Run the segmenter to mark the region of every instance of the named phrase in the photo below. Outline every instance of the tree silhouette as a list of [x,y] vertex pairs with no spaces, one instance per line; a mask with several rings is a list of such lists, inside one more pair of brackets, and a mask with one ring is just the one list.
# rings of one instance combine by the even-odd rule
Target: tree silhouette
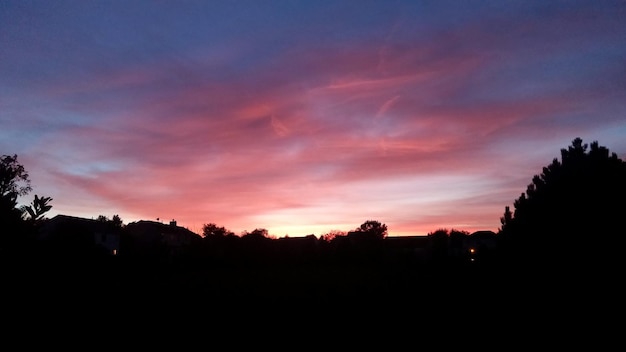
[[30,183],[30,178],[23,165],[18,162],[17,155],[3,155],[0,159],[0,224],[3,240],[15,239],[15,234],[22,234],[25,230],[25,225],[22,216],[22,209],[17,207],[17,201],[18,197],[28,194],[32,189]]
[[250,232],[246,231],[243,232],[241,236],[243,238],[251,240],[254,239],[271,239],[271,237],[268,230],[264,228],[256,228],[256,229]]
[[506,255],[517,260],[532,260],[542,264],[565,265],[576,263],[594,264],[598,261],[615,258],[616,242],[619,236],[624,231],[622,217],[626,209],[626,163],[619,159],[615,153],[610,154],[606,147],[599,146],[597,140],[589,145],[583,143],[582,138],[575,138],[567,149],[561,149],[561,160],[553,159],[552,163],[542,169],[542,173],[534,176],[524,192],[514,202],[514,211],[511,215],[510,208],[506,206],[499,235],[501,246]]
[[332,230],[322,235],[321,235],[319,239],[320,241],[324,243],[328,243],[332,242],[335,238],[339,237],[343,237],[347,235],[347,232],[339,230]]
[[226,229],[225,227],[216,225],[215,223],[209,223],[203,225],[202,235],[204,238],[211,237],[222,237],[232,235],[234,235],[234,233]]
[[99,215],[96,219],[96,220],[105,224],[106,224],[108,229],[114,230],[118,230],[123,228],[124,226],[123,221],[119,215],[115,214],[110,219],[106,216],[104,215]]
[[387,226],[379,221],[373,220],[367,220],[354,230],[349,232],[345,238],[339,237],[335,237],[334,242],[338,242],[336,245],[339,250],[349,254],[353,259],[361,261],[368,261],[373,263],[380,259],[383,251],[383,241],[387,235]]
[[370,237],[373,239],[382,239],[386,238],[388,234],[388,230],[386,225],[378,221],[374,220],[368,220],[363,223],[353,232],[361,237]]
[[33,222],[37,222],[43,219],[45,213],[49,211],[53,206],[48,204],[52,199],[51,197],[39,197],[36,195],[31,205],[26,205],[22,207],[23,211],[28,214],[28,219]]
[[431,238],[430,245],[430,252],[432,259],[439,262],[445,260],[448,254],[448,246],[449,234],[447,229],[442,228],[437,230],[433,232],[428,233],[427,236]]
[[3,155],[0,159],[0,195],[3,197],[8,196],[15,197],[28,194],[32,189],[30,185],[30,178],[23,165],[20,164],[17,160],[17,155],[9,156],[11,155]]
[[0,218],[4,220],[9,220],[9,218],[13,218],[20,212],[16,210],[18,196],[25,195],[31,191],[30,178],[23,165],[20,164],[17,159],[17,155],[3,155],[0,159]]
[[500,223],[501,221],[502,227],[498,230],[502,231],[502,229],[511,225],[513,217],[513,215],[510,209],[510,206],[505,206],[505,211],[503,217],[500,218]]
[[114,226],[119,228],[123,227],[123,221],[119,215],[118,214],[114,214],[111,220],[111,222]]

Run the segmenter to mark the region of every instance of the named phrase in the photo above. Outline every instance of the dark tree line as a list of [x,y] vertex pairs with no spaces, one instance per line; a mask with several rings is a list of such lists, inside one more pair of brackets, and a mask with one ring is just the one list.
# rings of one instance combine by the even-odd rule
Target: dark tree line
[[341,258],[348,260],[355,260],[360,256],[362,264],[366,258],[373,260],[381,255],[380,251],[383,245],[383,241],[387,236],[387,225],[376,220],[367,220],[352,231],[346,232],[337,231],[329,234],[321,235],[319,239],[315,236],[276,238],[270,235],[266,229],[258,228],[250,232],[245,231],[239,236],[224,227],[209,222],[203,226],[201,246],[204,252],[200,252],[200,256],[208,260],[217,259],[222,262],[236,263],[255,258],[257,264],[262,263],[276,263],[289,264],[315,261],[319,263],[324,260],[334,260]]
[[[502,225],[495,237],[496,248],[488,252],[490,256],[478,256],[474,253],[465,252],[463,245],[469,234],[463,231],[440,229],[428,234],[427,257],[432,265],[468,264],[470,260],[480,258],[482,262],[494,263],[493,268],[514,268],[536,272],[566,268],[565,272],[578,272],[584,268],[614,268],[622,256],[619,241],[625,231],[622,218],[626,209],[626,163],[597,142],[587,145],[577,137],[568,148],[561,149],[561,160],[556,158],[533,177],[527,188],[513,203],[513,209],[507,205],[500,220]],[[108,218],[100,214],[97,221],[107,224],[109,230],[120,234],[122,239],[119,257],[158,260],[162,262],[174,261],[207,267],[218,265],[242,265],[310,263],[342,264],[351,263],[365,264],[414,263],[409,260],[399,262],[398,258],[415,258],[415,253],[390,248],[387,225],[375,220],[368,220],[351,231],[334,231],[316,238],[312,235],[301,238],[273,238],[266,229],[260,228],[237,235],[224,227],[213,223],[204,224],[201,235],[174,251],[161,243],[134,240],[118,215]],[[52,198],[36,195],[28,206],[18,207],[17,198],[29,194],[32,190],[28,174],[15,155],[4,155],[0,160],[0,223],[3,229],[0,246],[5,254],[13,246],[31,243],[38,230],[47,220],[45,215],[51,208]],[[66,229],[66,237],[79,238],[81,229]],[[58,233],[57,239],[66,245],[68,240]],[[86,243],[81,249],[94,247]]]
[[[522,332],[524,338],[542,324],[548,324],[547,331],[555,330],[556,322],[579,322],[571,317],[584,316],[585,322],[603,321],[597,312],[613,313],[624,298],[620,292],[623,224],[626,173],[624,162],[595,142],[587,146],[578,138],[533,179],[511,208],[506,206],[498,234],[488,231],[470,234],[463,231],[438,229],[419,239],[389,238],[386,224],[371,219],[349,231],[332,231],[317,238],[312,235],[301,238],[274,238],[262,227],[238,235],[214,223],[205,224],[201,236],[179,227],[156,222],[124,224],[119,216],[97,218],[57,227],[47,243],[42,243],[34,236],[59,217],[45,219],[52,198],[37,196],[27,208],[18,206],[17,198],[32,191],[27,173],[14,156],[0,158],[0,272],[3,282],[4,313],[13,309],[16,316],[39,324],[40,316],[67,317],[70,311],[78,312],[76,323],[112,317],[115,329],[126,321],[134,332],[143,323],[157,323],[154,331],[161,333],[165,327],[206,318],[221,325],[223,317],[250,318],[250,311],[265,311],[257,316],[276,317],[281,310],[292,324],[297,317],[335,323],[335,319],[348,317],[354,322],[400,322],[405,325],[417,320],[440,327],[453,324],[485,326],[491,338],[493,325]],[[101,234],[120,234],[119,253],[108,255],[83,235],[94,228]],[[180,234],[189,239],[172,246],[163,240]]]

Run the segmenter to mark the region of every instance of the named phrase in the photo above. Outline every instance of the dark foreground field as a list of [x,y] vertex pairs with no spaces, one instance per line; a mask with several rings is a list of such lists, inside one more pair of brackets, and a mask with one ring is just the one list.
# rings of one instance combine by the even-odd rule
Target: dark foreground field
[[315,263],[282,264],[250,263],[243,265],[200,266],[136,263],[122,263],[111,257],[111,261],[57,261],[51,260],[13,262],[13,268],[5,267],[3,278],[7,301],[16,303],[10,309],[27,310],[34,307],[43,311],[49,309],[98,315],[127,316],[136,312],[148,312],[152,315],[171,314],[183,316],[207,312],[214,315],[253,311],[270,311],[276,314],[296,315],[300,312],[332,316],[344,311],[383,313],[394,315],[428,314],[438,312],[489,311],[511,293],[518,295],[524,290],[533,291],[494,266],[425,264],[415,265],[380,263]]
[[4,267],[4,281],[14,299],[29,300],[38,304],[61,302],[68,305],[83,302],[85,306],[129,305],[151,306],[155,309],[176,306],[190,306],[222,308],[226,305],[265,306],[271,305],[297,307],[356,304],[373,306],[392,305],[400,301],[409,300],[420,306],[426,299],[437,299],[445,296],[474,297],[499,281],[498,273],[488,268],[469,265],[459,266],[408,265],[377,263],[314,263],[282,264],[251,263],[236,265],[199,266],[164,264],[154,265],[146,263],[123,263],[113,259],[97,262],[85,260],[69,261],[41,260],[12,262],[13,268]]
[[[548,337],[559,340],[557,347],[597,333],[599,329],[614,336],[603,317],[616,318],[620,311],[615,291],[606,285],[593,287],[587,282],[563,281],[557,277],[537,279],[520,271],[514,272],[495,265],[405,265],[385,263],[300,263],[296,265],[274,265],[256,263],[224,266],[152,265],[137,263],[78,261],[28,260],[12,260],[12,266],[4,265],[2,270],[4,334],[10,337],[53,332],[54,344],[73,345],[93,350],[94,345],[116,347],[123,337],[141,342],[143,348],[175,342],[177,350],[188,349],[190,341],[221,340],[242,347],[251,344],[332,344],[338,338],[344,343],[358,343],[367,347],[369,340],[410,341],[417,339],[435,340],[445,345],[462,343],[461,334],[490,336],[482,344],[506,349],[535,343]],[[265,341],[249,340],[252,332],[265,336]],[[21,339],[27,346],[42,340]],[[568,341],[554,334],[559,331],[564,332]],[[90,348],[81,342],[87,340]]]

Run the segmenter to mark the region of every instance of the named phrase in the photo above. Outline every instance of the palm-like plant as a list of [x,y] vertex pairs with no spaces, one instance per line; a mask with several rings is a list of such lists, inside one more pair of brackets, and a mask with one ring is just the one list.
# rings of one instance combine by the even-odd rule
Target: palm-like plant
[[48,203],[53,199],[50,197],[40,197],[36,195],[31,205],[23,206],[22,209],[24,212],[28,214],[27,218],[34,222],[41,220],[46,212],[47,212],[53,207]]

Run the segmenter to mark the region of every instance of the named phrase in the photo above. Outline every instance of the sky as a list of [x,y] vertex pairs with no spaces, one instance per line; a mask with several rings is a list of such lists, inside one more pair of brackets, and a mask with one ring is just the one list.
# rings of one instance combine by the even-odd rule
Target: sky
[[52,197],[49,217],[60,214],[92,218],[119,215],[125,224],[140,220],[171,221],[200,234],[204,224],[214,223],[239,234],[263,228],[273,237],[293,237],[353,230],[369,219],[387,224],[389,236],[426,235],[439,229],[498,231],[505,206],[510,206],[541,171],[579,136],[585,144],[595,141],[626,160],[626,1],[409,1],[275,0],[200,1],[134,0],[128,1],[4,0],[0,4],[0,155],[16,155],[29,174],[33,191],[19,200],[28,205],[36,195]]

